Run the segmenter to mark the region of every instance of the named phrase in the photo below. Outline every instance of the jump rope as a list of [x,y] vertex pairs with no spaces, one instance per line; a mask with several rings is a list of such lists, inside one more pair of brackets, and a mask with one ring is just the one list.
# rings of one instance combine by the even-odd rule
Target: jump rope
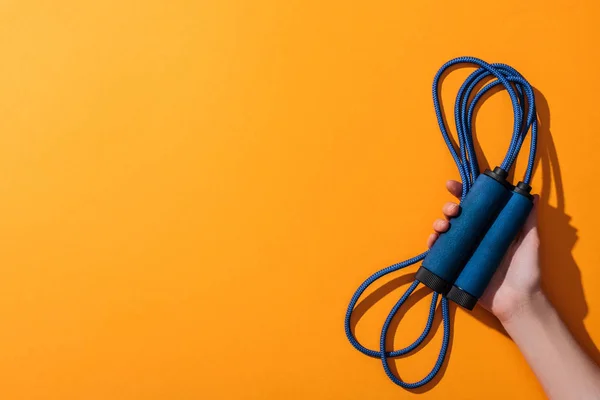
[[[533,206],[530,184],[536,155],[537,123],[533,88],[522,75],[510,66],[498,63],[490,64],[474,57],[459,57],[444,64],[435,75],[432,88],[434,108],[442,136],[457,166],[462,181],[461,210],[459,216],[450,220],[450,229],[445,233],[441,234],[431,249],[405,261],[392,265],[373,274],[362,283],[351,298],[344,321],[346,335],[352,346],[365,355],[380,359],[386,374],[396,384],[407,389],[418,388],[430,382],[440,370],[447,352],[450,334],[449,300],[471,311],[485,290],[508,248],[522,227]],[[506,155],[500,166],[480,173],[473,142],[472,122],[475,108],[486,92],[501,84],[509,95],[512,103],[514,118],[512,138]],[[415,280],[392,308],[383,325],[378,350],[368,349],[359,343],[351,329],[352,314],[358,301],[367,288],[379,278],[421,261],[423,261],[415,276]],[[399,310],[420,283],[433,290],[429,314],[424,330],[412,344],[399,350],[386,351],[385,344],[391,322]],[[440,295],[443,326],[443,338],[440,353],[432,370],[422,379],[413,383],[405,382],[392,372],[389,365],[389,359],[407,354],[416,349],[428,335],[431,329]],[[458,152],[454,145],[443,118],[439,97],[440,80],[445,71],[457,64],[473,64],[479,68],[470,74],[458,91],[455,103],[454,115],[458,138]],[[529,130],[531,133],[529,157],[524,179],[514,186],[507,181],[508,174],[516,159]]]

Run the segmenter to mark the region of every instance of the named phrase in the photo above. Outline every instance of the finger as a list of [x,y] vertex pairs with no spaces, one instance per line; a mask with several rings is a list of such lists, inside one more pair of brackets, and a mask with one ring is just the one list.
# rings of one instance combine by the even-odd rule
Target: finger
[[538,217],[537,217],[539,205],[539,195],[533,195],[533,207],[523,227],[522,236],[522,241],[529,241],[533,244],[539,243],[539,238],[537,226],[538,224]]
[[442,207],[442,211],[444,215],[447,219],[458,216],[460,210],[459,205],[453,202],[448,202]]
[[447,220],[441,219],[436,219],[433,224],[433,228],[435,232],[439,233],[443,233],[447,231],[449,228],[449,223]]
[[438,233],[431,233],[427,240],[427,247],[430,248],[431,248],[437,239],[438,239],[439,235]]
[[448,180],[446,183],[446,187],[449,192],[454,196],[460,199],[460,198],[462,194],[462,185],[460,182],[453,180]]
[[533,195],[533,207],[523,227],[524,232],[527,232],[532,229],[537,227],[537,216],[539,199],[539,195],[535,194],[537,195]]

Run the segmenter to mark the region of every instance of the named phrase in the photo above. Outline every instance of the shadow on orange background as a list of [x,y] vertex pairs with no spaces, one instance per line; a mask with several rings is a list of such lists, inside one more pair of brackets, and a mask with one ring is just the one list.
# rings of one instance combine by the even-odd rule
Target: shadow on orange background
[[[572,254],[573,249],[578,239],[577,229],[570,224],[571,217],[565,213],[565,195],[558,156],[551,131],[551,116],[548,103],[541,91],[534,89],[539,123],[537,157],[535,170],[542,175],[539,209],[541,253],[542,285],[546,293],[559,312],[561,316],[579,342],[596,362],[600,364],[600,352],[594,343],[584,325],[584,320],[588,313],[588,308],[583,289],[580,270]],[[478,306],[472,313],[478,319],[502,333],[506,334],[498,320]],[[552,189],[554,189],[557,202],[556,206],[549,204]],[[514,175],[513,169],[510,176]]]

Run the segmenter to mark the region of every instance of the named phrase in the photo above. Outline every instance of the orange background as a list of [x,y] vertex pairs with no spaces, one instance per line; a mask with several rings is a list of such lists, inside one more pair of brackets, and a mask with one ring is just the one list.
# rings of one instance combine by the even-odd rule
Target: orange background
[[[449,197],[443,182],[459,176],[440,136],[432,109],[430,85],[438,66],[457,55],[470,55],[515,66],[537,89],[541,122],[540,159],[533,185],[542,194],[541,217],[544,287],[574,333],[598,362],[600,357],[592,342],[600,343],[600,271],[598,194],[598,120],[600,5],[597,1],[338,1],[57,1],[7,0],[0,5],[0,266],[0,398],[7,399],[392,399],[417,397],[391,384],[378,361],[359,354],[346,341],[342,323],[348,299],[360,282],[374,271],[423,251],[432,223]],[[456,310],[451,354],[440,381],[420,391],[422,399],[536,399],[544,396],[519,352],[490,316],[478,309],[473,315]],[[490,97],[477,116],[478,138],[491,165],[501,162],[513,126],[510,100],[502,91]],[[383,319],[411,276],[384,287],[360,305],[366,312],[355,327],[360,340],[374,348]],[[433,365],[442,335],[439,328],[427,348],[396,364],[403,379],[420,379]],[[410,309],[398,328],[395,345],[407,344],[421,331],[429,296]],[[444,83],[443,98],[448,110],[467,69],[452,73]],[[524,158],[517,164],[517,175],[524,170]],[[396,276],[412,275],[414,267]]]

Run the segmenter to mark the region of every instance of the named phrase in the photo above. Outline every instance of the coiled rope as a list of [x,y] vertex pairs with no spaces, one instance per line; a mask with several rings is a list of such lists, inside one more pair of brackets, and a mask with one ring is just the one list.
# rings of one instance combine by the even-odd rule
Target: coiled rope
[[[489,90],[501,84],[511,98],[514,115],[513,133],[507,153],[501,165],[502,169],[508,172],[514,164],[527,133],[531,130],[531,139],[528,163],[523,182],[530,184],[534,166],[537,141],[537,123],[533,88],[520,73],[510,66],[498,63],[490,64],[474,57],[459,57],[444,64],[435,75],[432,89],[434,109],[442,135],[458,168],[462,183],[461,203],[479,174],[479,168],[473,142],[473,116],[476,105]],[[403,388],[412,389],[420,387],[431,381],[441,369],[447,352],[450,334],[450,321],[448,300],[442,295],[441,301],[443,332],[442,344],[438,358],[433,368],[423,379],[412,383],[406,382],[394,375],[389,366],[389,359],[405,355],[417,348],[429,334],[432,326],[439,294],[434,292],[432,296],[429,314],[423,332],[411,345],[398,350],[386,351],[385,344],[391,322],[401,307],[421,282],[415,280],[392,308],[384,323],[381,331],[379,351],[368,349],[359,343],[351,329],[352,314],[358,301],[367,288],[380,278],[423,260],[428,253],[427,251],[405,261],[392,265],[373,274],[362,283],[351,298],[345,317],[344,323],[346,336],[354,348],[367,356],[379,358],[388,377],[395,383]],[[475,64],[478,68],[471,73],[459,89],[455,103],[454,114],[458,140],[458,152],[454,145],[444,121],[439,98],[439,88],[442,75],[451,67],[460,64]],[[490,79],[491,80],[475,92],[476,86]]]

